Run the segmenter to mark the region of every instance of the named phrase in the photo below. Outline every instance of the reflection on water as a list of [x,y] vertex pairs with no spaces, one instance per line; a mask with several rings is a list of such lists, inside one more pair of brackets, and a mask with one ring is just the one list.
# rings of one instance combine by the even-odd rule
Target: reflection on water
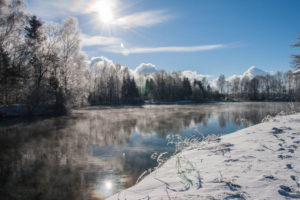
[[156,162],[149,157],[155,152],[169,152],[170,156],[174,151],[174,146],[167,144],[166,136],[170,134],[177,134],[187,138],[200,134],[225,134],[258,123],[268,114],[273,115],[281,111],[285,111],[289,109],[288,103],[227,103],[222,104],[187,105],[177,106],[155,106],[112,108],[90,108],[75,111],[71,116],[40,120],[22,121],[14,122],[8,121],[0,122],[0,199],[102,199],[134,184],[141,173],[147,169],[156,166]]

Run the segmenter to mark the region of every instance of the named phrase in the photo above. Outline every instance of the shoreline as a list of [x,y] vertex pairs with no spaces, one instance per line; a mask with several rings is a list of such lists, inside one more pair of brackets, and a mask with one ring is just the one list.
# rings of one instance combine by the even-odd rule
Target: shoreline
[[300,113],[272,118],[268,122],[264,122],[217,138],[211,137],[204,141],[192,146],[173,156],[160,167],[151,173],[135,185],[120,192],[108,198],[109,200],[114,199],[181,199],[273,199],[300,198]]

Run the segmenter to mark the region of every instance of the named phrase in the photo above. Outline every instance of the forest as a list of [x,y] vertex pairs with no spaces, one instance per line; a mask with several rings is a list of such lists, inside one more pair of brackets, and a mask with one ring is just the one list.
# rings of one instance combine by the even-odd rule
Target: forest
[[[29,113],[50,112],[57,114],[65,114],[72,108],[86,105],[109,104],[140,104],[146,101],[163,102],[171,102],[183,100],[191,100],[198,102],[210,100],[258,101],[275,100],[294,101],[300,99],[299,84],[300,80],[300,55],[293,55],[292,65],[294,69],[284,73],[283,72],[250,78],[246,76],[242,77],[237,76],[227,80],[224,75],[220,75],[216,83],[216,87],[212,87],[211,83],[205,78],[198,80],[190,80],[179,72],[168,73],[163,70],[152,74],[136,76],[132,74],[129,68],[118,63],[105,65],[97,68],[94,64],[88,60],[87,55],[81,50],[81,33],[76,18],[67,18],[60,24],[49,22],[44,22],[36,16],[26,12],[24,2],[20,0],[5,1],[0,0],[0,106],[19,105],[24,105]],[[300,47],[300,36],[297,43],[293,47]]]

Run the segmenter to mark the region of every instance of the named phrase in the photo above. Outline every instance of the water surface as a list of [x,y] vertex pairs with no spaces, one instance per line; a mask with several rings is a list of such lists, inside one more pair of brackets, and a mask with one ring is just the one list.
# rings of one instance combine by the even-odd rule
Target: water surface
[[[179,135],[183,138],[199,138],[206,135],[213,134],[219,135],[229,133],[258,123],[267,115],[273,116],[282,111],[289,111],[291,106],[287,103],[219,103],[217,104],[187,105],[168,105],[132,107],[91,107],[74,111],[71,116],[34,120],[13,120],[0,122],[0,199],[102,199],[131,186],[135,184],[138,178],[145,170],[157,166],[156,160],[151,158],[151,154],[167,152],[166,156],[171,156],[175,151],[175,144],[168,144],[168,138]],[[299,108],[299,104],[294,104],[294,108]]]

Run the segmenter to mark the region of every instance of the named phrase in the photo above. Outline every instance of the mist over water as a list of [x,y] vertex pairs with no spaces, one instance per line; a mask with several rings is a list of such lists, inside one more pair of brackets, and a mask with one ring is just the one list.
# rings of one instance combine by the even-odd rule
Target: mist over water
[[[290,111],[289,103],[267,103],[228,103],[193,105],[168,105],[132,107],[90,107],[79,110],[75,110],[71,116],[46,119],[41,120],[5,121],[0,122],[0,195],[6,199],[101,199],[109,196],[135,184],[138,178],[144,171],[157,165],[156,161],[150,158],[153,153],[158,153],[168,152],[167,156],[171,156],[175,151],[174,145],[168,145],[167,135],[179,135],[185,138],[199,137],[202,135],[215,134],[219,135],[229,133],[259,123],[267,115],[273,116],[282,111]],[[299,109],[299,104],[294,104],[296,109]]]

